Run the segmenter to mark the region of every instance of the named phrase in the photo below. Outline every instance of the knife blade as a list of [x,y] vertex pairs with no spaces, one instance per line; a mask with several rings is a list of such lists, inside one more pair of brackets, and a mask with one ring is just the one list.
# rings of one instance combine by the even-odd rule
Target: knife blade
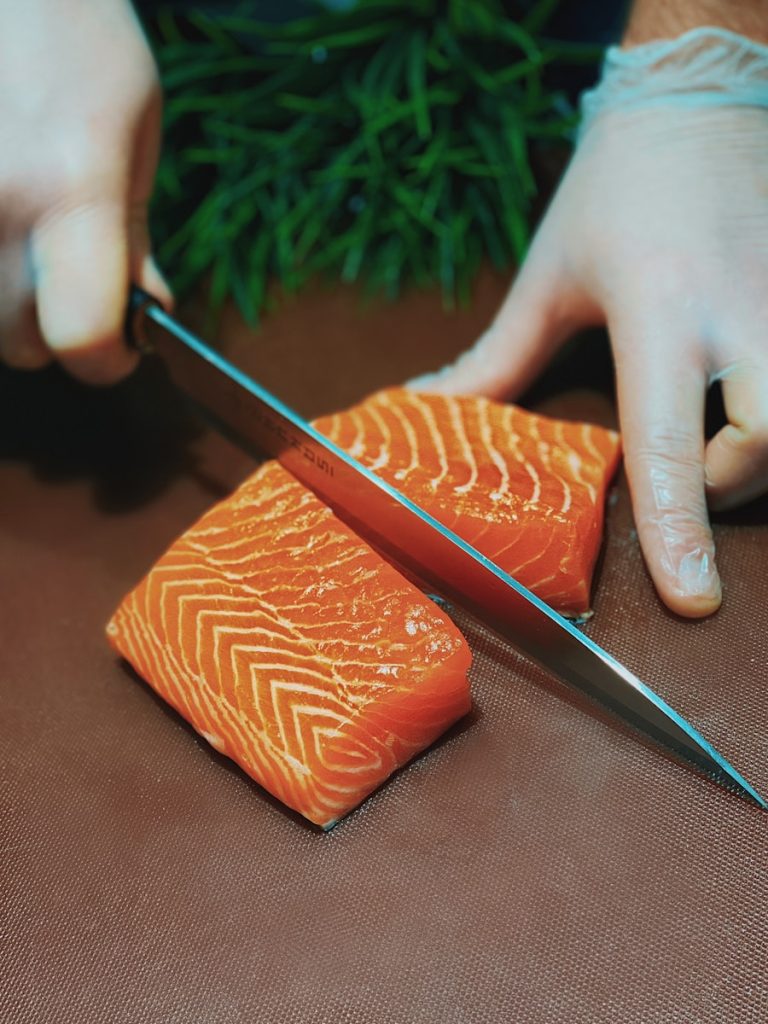
[[[126,337],[135,347],[157,351],[168,367],[172,381],[196,403],[220,430],[253,454],[265,453],[274,457],[377,549],[444,597],[467,611],[550,673],[588,695],[707,776],[766,810],[768,804],[729,762],[675,710],[627,668],[494,563],[320,433],[312,425],[172,317],[151,295],[133,286],[126,318]],[[149,347],[143,330],[148,320],[156,326]],[[355,510],[364,505],[368,512],[364,522]]]

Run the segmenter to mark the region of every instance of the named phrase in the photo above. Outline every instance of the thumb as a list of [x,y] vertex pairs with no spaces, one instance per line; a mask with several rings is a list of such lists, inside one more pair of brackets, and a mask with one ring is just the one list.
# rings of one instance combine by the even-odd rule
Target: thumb
[[437,371],[410,380],[406,386],[412,389],[452,394],[481,394],[493,398],[512,397],[525,390],[572,331],[594,321],[596,313],[591,304],[575,285],[568,281],[551,257],[550,246],[540,236],[534,244],[529,255],[494,321],[473,346],[451,364]]

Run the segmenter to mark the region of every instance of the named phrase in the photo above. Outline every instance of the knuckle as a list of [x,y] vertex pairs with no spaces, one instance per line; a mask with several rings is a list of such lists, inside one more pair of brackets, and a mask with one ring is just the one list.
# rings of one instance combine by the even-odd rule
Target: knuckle
[[666,427],[659,428],[643,438],[638,445],[627,444],[627,465],[632,482],[646,494],[654,510],[667,516],[672,512],[682,515],[687,522],[703,502],[704,468],[702,440],[683,428]]
[[733,424],[726,435],[729,446],[749,455],[765,455],[768,451],[768,410],[761,410],[758,414],[748,419],[743,419],[737,424]]
[[651,467],[656,466],[672,471],[689,472],[700,467],[702,459],[702,441],[701,436],[689,429],[672,424],[659,426],[647,432],[638,444],[629,446],[634,461],[646,464]]

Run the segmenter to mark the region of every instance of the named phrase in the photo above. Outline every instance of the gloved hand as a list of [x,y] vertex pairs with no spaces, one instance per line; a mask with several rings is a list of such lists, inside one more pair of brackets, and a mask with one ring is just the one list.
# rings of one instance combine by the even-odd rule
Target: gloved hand
[[168,289],[151,261],[146,215],[158,154],[161,100],[155,68],[141,29],[128,0],[0,0],[0,358],[13,366],[35,368],[56,357],[72,372],[93,383],[108,383],[128,373],[135,359],[122,343],[122,321],[129,277],[170,303]]
[[[646,562],[661,597],[673,611],[689,616],[704,616],[717,608],[722,598],[706,504],[720,509],[738,504],[768,489],[768,109],[745,105],[659,104],[629,108],[609,105],[597,112],[581,141],[509,295],[491,328],[455,364],[410,385],[439,391],[513,397],[526,387],[568,335],[586,325],[607,323],[615,361],[621,429],[636,523]],[[705,445],[703,417],[708,384],[720,379],[729,423]]]

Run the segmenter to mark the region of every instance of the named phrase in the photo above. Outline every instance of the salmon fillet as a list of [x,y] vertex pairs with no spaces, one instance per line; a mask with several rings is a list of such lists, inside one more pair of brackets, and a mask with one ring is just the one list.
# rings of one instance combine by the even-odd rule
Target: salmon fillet
[[620,446],[618,433],[596,426],[553,419],[483,398],[420,394],[388,388],[350,410],[315,421],[316,428],[451,529],[562,614],[577,617],[589,613],[591,580],[602,538],[606,488],[619,462]]
[[173,544],[144,580],[122,603],[106,629],[113,646],[211,745],[232,759],[275,797],[325,829],[356,806],[400,766],[429,745],[471,708],[467,671],[472,660],[465,639],[445,614],[334,516],[330,510],[275,462],[268,462]]
[[[331,826],[471,708],[467,673],[471,658],[467,643],[448,617],[276,462],[268,462],[175,542],[147,576],[121,604],[107,628],[112,646],[214,747],[231,758],[278,799],[323,828]],[[317,420],[316,427],[561,610],[576,614],[588,608],[591,575],[601,538],[605,489],[618,458],[618,435],[600,428],[552,420],[480,398],[449,398],[389,389],[347,412]]]

